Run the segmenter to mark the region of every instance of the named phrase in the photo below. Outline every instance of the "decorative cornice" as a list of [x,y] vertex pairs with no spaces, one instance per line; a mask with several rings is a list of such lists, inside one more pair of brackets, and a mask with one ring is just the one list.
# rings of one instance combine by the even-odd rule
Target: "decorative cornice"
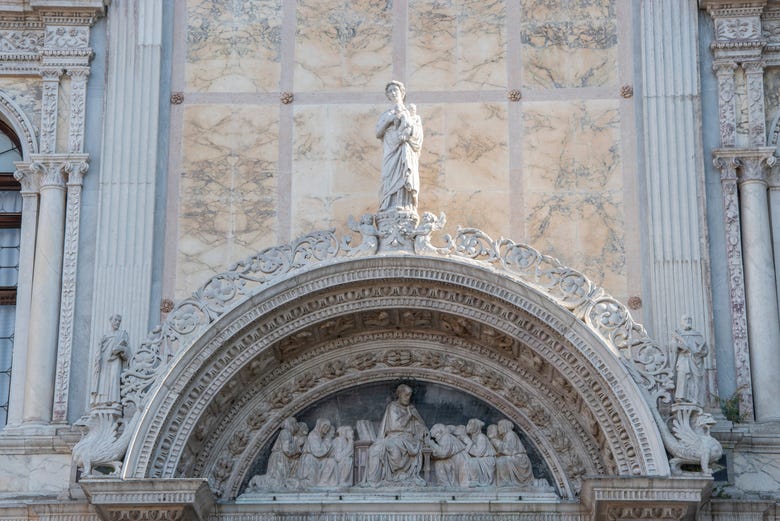
[[174,479],[166,480],[158,479],[110,480],[83,480],[79,483],[103,521],[141,520],[158,521],[206,521],[214,507],[214,497],[206,481],[198,479]]

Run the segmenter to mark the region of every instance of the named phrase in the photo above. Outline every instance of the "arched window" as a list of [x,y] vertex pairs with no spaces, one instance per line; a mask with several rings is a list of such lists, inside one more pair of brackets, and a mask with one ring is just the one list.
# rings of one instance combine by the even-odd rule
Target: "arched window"
[[20,193],[21,185],[12,177],[15,170],[14,162],[22,160],[20,143],[14,132],[0,120],[0,428],[6,424],[8,410],[14,336],[14,327],[17,283],[19,266],[19,251],[21,232],[21,220],[22,198]]

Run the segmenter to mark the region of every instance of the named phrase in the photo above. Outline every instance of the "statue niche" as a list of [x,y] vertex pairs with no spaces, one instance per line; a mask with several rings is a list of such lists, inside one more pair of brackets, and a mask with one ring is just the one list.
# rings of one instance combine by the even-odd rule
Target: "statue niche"
[[[430,386],[434,397],[424,404],[421,413],[413,402],[414,389],[404,383],[394,386],[391,400],[384,406],[376,405],[381,391],[388,393],[390,384],[378,384],[345,392],[351,398],[336,398],[322,406],[313,405],[305,415],[309,421],[300,421],[301,416],[286,418],[270,449],[264,471],[256,474],[249,479],[244,492],[249,495],[286,492],[377,489],[418,489],[424,487],[449,490],[478,491],[486,488],[511,490],[526,489],[550,492],[549,471],[537,461],[536,476],[532,461],[512,422],[485,404],[465,410],[458,402],[464,402],[464,393],[450,390],[443,393],[435,384],[417,385],[424,392]],[[472,417],[464,421],[467,414],[480,414],[485,420]],[[374,411],[374,418],[366,418],[366,411]],[[312,418],[316,418],[313,428],[308,430]],[[350,404],[353,410],[345,410],[344,404]],[[430,429],[426,425],[435,420]]]

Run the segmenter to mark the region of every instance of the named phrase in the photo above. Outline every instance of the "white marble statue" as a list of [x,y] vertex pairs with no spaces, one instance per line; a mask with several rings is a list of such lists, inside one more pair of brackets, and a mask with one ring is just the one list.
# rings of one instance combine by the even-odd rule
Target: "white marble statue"
[[488,429],[488,436],[496,451],[496,475],[495,484],[500,487],[522,486],[532,484],[534,479],[531,462],[520,439],[513,429],[513,425],[509,420],[503,419],[498,422],[497,426],[491,425]]
[[284,420],[281,430],[271,450],[265,475],[257,475],[250,480],[249,487],[256,490],[265,489],[282,489],[298,485],[294,477],[300,453],[300,448],[295,437],[297,423],[295,417],[290,417]]
[[311,487],[336,486],[338,481],[336,462],[331,453],[334,435],[331,421],[319,417],[314,428],[308,434],[303,447],[298,469],[298,476],[300,487]]
[[481,487],[493,485],[495,479],[496,461],[496,452],[488,437],[482,431],[484,424],[481,420],[475,419],[470,419],[466,426],[466,437],[462,438],[466,446],[466,452],[470,457],[467,463],[467,472],[468,486],[473,487]]
[[392,81],[386,85],[385,93],[393,105],[379,117],[376,127],[376,137],[383,141],[383,155],[379,212],[403,210],[416,213],[419,187],[419,159],[423,138],[423,131],[420,117],[416,112],[415,104],[404,105],[406,92],[403,83],[396,81]]
[[695,403],[704,406],[706,397],[705,372],[705,361],[708,351],[703,334],[692,327],[692,320],[690,316],[684,315],[681,320],[681,327],[673,332],[672,347],[676,350],[675,379],[675,401]]
[[129,339],[127,331],[120,328],[122,319],[121,315],[115,314],[109,318],[111,330],[100,339],[99,352],[96,357],[93,369],[93,380],[95,384],[91,393],[91,402],[93,406],[102,405],[112,405],[120,403],[120,379],[123,368],[130,357]]
[[424,486],[425,482],[420,476],[423,441],[428,435],[428,430],[421,416],[410,402],[412,391],[409,386],[402,384],[396,390],[396,399],[387,405],[378,433],[377,439],[369,449],[366,476],[367,483],[375,487],[383,484]]
[[354,439],[354,432],[352,427],[348,426],[340,426],[337,430],[337,437],[333,440],[332,451],[336,466],[336,484],[340,487],[347,487],[353,484]]
[[458,487],[467,485],[467,464],[468,456],[465,451],[466,445],[447,427],[442,424],[435,424],[430,431],[431,438],[427,440],[427,444],[431,450],[431,458],[433,462],[433,467],[437,482],[440,486],[449,487]]

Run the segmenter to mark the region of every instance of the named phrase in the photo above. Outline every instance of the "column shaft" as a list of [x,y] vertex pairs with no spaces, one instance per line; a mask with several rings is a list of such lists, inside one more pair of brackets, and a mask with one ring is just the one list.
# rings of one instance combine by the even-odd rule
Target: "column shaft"
[[48,164],[42,167],[39,163],[37,168],[45,170],[40,192],[40,211],[37,246],[34,263],[35,267],[30,308],[31,321],[28,346],[27,375],[37,375],[26,380],[23,414],[24,423],[45,424],[51,421],[56,364],[62,264],[64,239],[65,191],[63,176],[65,164]]
[[758,421],[780,420],[780,401],[777,397],[780,390],[780,326],[778,308],[766,183],[762,180],[749,179],[740,183],[740,199],[742,226],[742,242],[744,257],[748,330],[750,341],[754,402]]
[[19,425],[22,421],[28,351],[28,338],[30,326],[30,310],[38,209],[38,196],[37,187],[33,189],[28,186],[34,176],[29,172],[19,172],[16,178],[21,181],[23,186],[21,194],[23,202],[18,274],[13,357],[9,407],[8,412],[8,425]]

